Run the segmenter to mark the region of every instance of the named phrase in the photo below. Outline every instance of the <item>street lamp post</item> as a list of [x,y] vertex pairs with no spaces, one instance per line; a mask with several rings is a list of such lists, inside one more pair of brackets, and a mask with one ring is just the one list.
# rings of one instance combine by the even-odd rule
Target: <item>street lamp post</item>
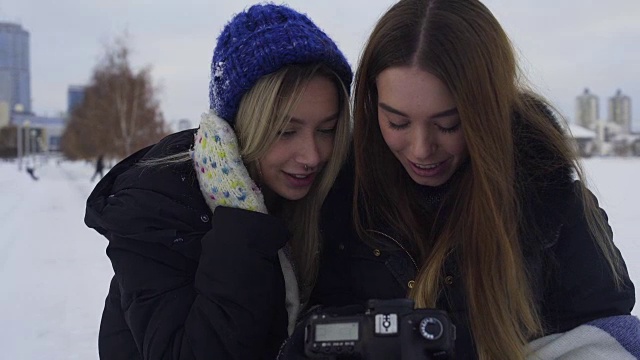
[[22,133],[23,129],[22,125],[18,125],[17,128],[17,145],[18,169],[20,171],[22,171],[22,167],[23,147],[23,142],[24,142]]
[[36,156],[39,151],[38,148],[38,142],[37,144],[38,137],[38,133],[36,129],[31,129],[30,138],[31,152],[32,159],[31,163],[34,168],[36,167],[37,156]]
[[[23,123],[24,130],[23,139],[24,153],[24,157],[26,162],[28,162],[30,153],[30,122],[31,121],[27,120]],[[26,140],[26,144],[24,144],[25,139]],[[26,166],[28,167],[28,163]]]

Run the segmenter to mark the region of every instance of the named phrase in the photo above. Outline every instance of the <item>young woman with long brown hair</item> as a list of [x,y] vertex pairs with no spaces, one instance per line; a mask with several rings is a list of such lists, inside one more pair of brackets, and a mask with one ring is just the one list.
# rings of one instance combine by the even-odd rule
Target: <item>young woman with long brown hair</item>
[[[327,204],[322,261],[311,303],[332,306],[362,303],[369,299],[412,298],[418,308],[439,308],[448,312],[457,328],[456,359],[519,359],[535,355],[526,344],[543,336],[565,333],[593,320],[629,314],[635,303],[634,288],[620,254],[613,243],[608,218],[586,186],[574,149],[545,101],[524,88],[509,38],[489,10],[477,0],[401,0],[389,9],[377,23],[365,47],[356,74],[354,96],[354,142],[355,178],[352,195],[348,168],[342,184],[336,185]],[[355,226],[348,223],[352,212]]]

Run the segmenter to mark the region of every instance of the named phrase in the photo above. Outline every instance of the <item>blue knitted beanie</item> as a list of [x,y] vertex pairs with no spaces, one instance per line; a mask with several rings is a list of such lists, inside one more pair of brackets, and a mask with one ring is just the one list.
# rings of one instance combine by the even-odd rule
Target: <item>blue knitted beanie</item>
[[293,64],[324,63],[338,75],[348,90],[350,87],[353,75],[347,60],[331,39],[306,16],[283,5],[263,4],[252,6],[247,10],[234,16],[224,28],[218,39],[211,63],[210,106],[218,115],[233,125],[240,101],[245,93],[252,88],[261,77],[274,72],[285,66]]

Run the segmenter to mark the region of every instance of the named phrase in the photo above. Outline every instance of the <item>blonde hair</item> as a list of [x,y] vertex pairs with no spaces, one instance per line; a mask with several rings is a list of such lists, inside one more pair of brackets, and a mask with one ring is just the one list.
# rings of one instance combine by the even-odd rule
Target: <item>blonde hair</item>
[[[282,207],[282,213],[292,235],[290,244],[302,296],[306,297],[314,283],[318,269],[318,255],[321,249],[321,235],[319,229],[320,209],[348,154],[351,138],[349,92],[338,75],[326,65],[318,63],[305,65],[289,65],[259,79],[256,83],[241,99],[235,121],[235,132],[238,138],[241,155],[251,177],[256,183],[260,183],[259,161],[279,138],[279,133],[286,128],[290,120],[290,113],[298,103],[307,84],[314,77],[321,76],[330,80],[335,84],[339,102],[339,113],[331,156],[312,186],[307,196],[297,201],[276,200],[277,204],[266,202],[269,210]],[[165,166],[192,160],[188,151],[161,158],[145,160],[139,164],[145,166]]]
[[242,98],[236,118],[236,128],[241,154],[252,178],[260,179],[259,161],[267,152],[272,144],[278,140],[280,132],[286,128],[290,120],[289,114],[295,107],[300,99],[306,85],[314,77],[321,76],[331,80],[336,86],[338,92],[340,111],[337,123],[331,157],[312,186],[307,196],[297,202],[283,201],[282,206],[292,237],[290,244],[303,295],[312,287],[317,273],[321,239],[319,228],[319,217],[320,209],[346,158],[350,143],[350,114],[348,92],[338,75],[323,64],[289,66],[263,77]]
[[[354,199],[354,216],[356,228],[361,238],[369,239],[367,229],[381,221],[392,226],[415,247],[421,257],[422,266],[410,295],[419,307],[434,307],[442,292],[445,262],[455,256],[460,268],[465,289],[471,331],[479,359],[524,359],[527,341],[543,332],[538,306],[534,301],[519,237],[519,224],[526,220],[521,212],[513,122],[514,114],[520,114],[541,146],[557,155],[549,163],[530,159],[537,169],[572,169],[580,180],[582,175],[575,153],[565,137],[541,110],[542,101],[524,95],[512,46],[506,34],[489,10],[477,0],[401,0],[389,9],[376,24],[362,55],[355,79],[354,102],[354,142],[356,165],[356,185]],[[378,98],[376,78],[384,69],[402,66],[417,67],[433,74],[446,84],[455,100],[469,154],[469,164],[453,181],[452,190],[442,207],[426,219],[412,192],[411,179],[384,142],[378,123]],[[582,182],[579,186],[584,202],[584,209],[594,240],[602,250],[619,285],[621,264],[606,230],[606,223]]]

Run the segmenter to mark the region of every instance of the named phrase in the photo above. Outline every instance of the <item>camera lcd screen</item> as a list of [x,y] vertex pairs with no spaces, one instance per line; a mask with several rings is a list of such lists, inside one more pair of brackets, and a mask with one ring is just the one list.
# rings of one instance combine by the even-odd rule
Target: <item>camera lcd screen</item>
[[359,326],[358,322],[354,322],[350,323],[342,323],[320,324],[315,324],[315,341],[323,342],[332,341],[354,341],[358,340],[358,334]]

